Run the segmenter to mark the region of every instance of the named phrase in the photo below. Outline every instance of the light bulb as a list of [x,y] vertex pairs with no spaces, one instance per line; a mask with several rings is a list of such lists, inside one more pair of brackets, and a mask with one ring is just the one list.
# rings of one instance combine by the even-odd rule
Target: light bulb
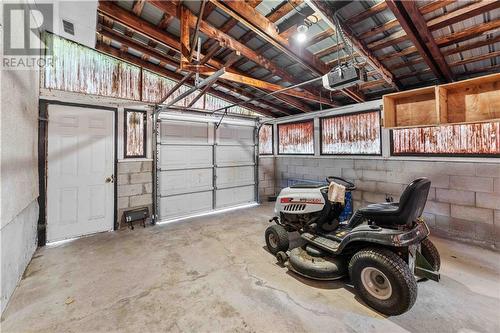
[[306,32],[308,31],[308,27],[305,25],[301,25],[297,27],[297,33],[296,37],[297,41],[302,43],[303,42],[307,39]]

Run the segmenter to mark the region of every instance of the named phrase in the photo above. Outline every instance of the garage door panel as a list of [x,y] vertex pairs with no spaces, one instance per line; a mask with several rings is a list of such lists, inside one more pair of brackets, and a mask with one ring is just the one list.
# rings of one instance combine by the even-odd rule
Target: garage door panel
[[232,186],[247,185],[253,184],[255,181],[255,170],[253,166],[244,166],[242,167],[230,167],[218,168],[216,171],[217,178],[216,179],[216,184],[217,188],[232,187]]
[[255,147],[253,146],[216,146],[216,164],[219,166],[233,166],[253,164],[254,160]]
[[250,203],[255,201],[255,196],[254,185],[238,187],[233,188],[223,189],[216,190],[216,207],[221,208],[230,206],[234,206],[242,204]]
[[161,122],[160,137],[160,142],[163,144],[204,144],[212,144],[213,140],[213,125],[208,123],[198,122],[176,121],[171,120]]
[[160,195],[163,196],[191,192],[212,190],[213,186],[213,171],[211,167],[206,169],[181,170],[171,171],[163,171],[158,174],[159,180]]
[[191,215],[191,214],[212,211],[212,191],[207,191],[205,192],[200,192],[167,197],[160,198],[160,219],[165,219],[174,218]]
[[217,130],[217,142],[222,145],[226,144],[233,145],[254,145],[254,127],[225,124],[222,124]]
[[212,146],[186,146],[180,145],[178,146],[160,145],[160,166],[161,170],[168,169],[197,168],[210,167],[213,165],[213,157]]

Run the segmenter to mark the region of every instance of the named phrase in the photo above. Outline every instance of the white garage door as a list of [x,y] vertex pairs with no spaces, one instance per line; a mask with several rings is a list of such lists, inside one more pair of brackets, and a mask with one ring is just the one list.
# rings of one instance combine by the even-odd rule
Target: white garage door
[[162,119],[159,124],[157,168],[157,187],[157,205],[159,221],[168,220],[256,202],[256,165],[255,126],[253,122],[239,124],[223,123],[217,129],[213,122],[194,120],[188,118],[184,120]]

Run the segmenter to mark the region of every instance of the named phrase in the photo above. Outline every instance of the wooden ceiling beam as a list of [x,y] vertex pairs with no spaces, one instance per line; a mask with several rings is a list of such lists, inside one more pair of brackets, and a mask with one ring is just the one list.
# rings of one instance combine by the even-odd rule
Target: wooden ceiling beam
[[[172,72],[165,68],[146,61],[127,53],[121,52],[121,51],[98,40],[96,44],[96,49],[100,51],[138,66],[165,77],[178,81],[182,80],[184,76],[178,73]],[[213,88],[210,88],[209,93],[233,103],[239,103],[243,101],[231,95],[224,93]],[[271,111],[254,105],[249,103],[245,105],[248,109],[261,114],[275,117],[277,115]],[[194,85],[194,79],[186,80],[186,84]]]
[[392,60],[396,58],[408,56],[418,52],[418,51],[415,46],[410,46],[398,52],[393,53],[389,53],[381,56],[379,58],[380,61],[388,61]]
[[[158,50],[127,37],[107,27],[102,26],[100,31],[98,33],[106,38],[113,40],[125,45],[128,48],[132,48],[144,54],[148,58],[152,57],[160,60],[160,63],[166,63],[178,69],[180,67],[179,63],[169,58]],[[201,64],[205,64],[214,54],[218,49],[217,45],[215,45],[209,49],[206,55],[202,59]],[[290,111],[273,103],[272,104],[266,101],[262,101],[261,103],[279,111],[280,112],[286,114],[290,114]],[[227,89],[231,89],[233,87],[221,83],[217,83]],[[230,59],[226,64],[228,67],[233,60],[234,59]],[[254,95],[243,95],[248,98],[254,98]],[[237,92],[243,94],[242,90]]]
[[406,32],[404,30],[400,30],[388,36],[368,44],[367,47],[374,52],[375,51],[383,49],[394,45],[406,40],[410,39]]
[[417,72],[413,72],[401,74],[397,75],[398,79],[403,80],[401,79],[405,79],[416,76],[429,73],[433,73],[432,72],[429,68],[426,68],[422,70]]
[[496,73],[500,72],[500,64],[496,64],[496,65],[489,66],[472,70],[468,70],[463,73],[457,75],[461,78],[465,78],[470,77],[470,76],[479,74],[483,75],[492,73]]
[[416,2],[412,1],[407,1],[385,0],[387,4],[401,25],[404,31],[418,51],[421,57],[433,72],[441,81],[450,82],[454,80],[454,76],[431,33],[427,27],[425,20],[420,12]]
[[455,67],[475,62],[489,59],[497,57],[500,57],[500,51],[494,51],[496,52],[491,52],[484,54],[472,57],[462,60],[450,63],[450,67]]
[[[180,54],[180,43],[177,37],[175,38],[167,32],[159,30],[156,26],[136,16],[112,2],[104,1],[99,2],[98,11],[103,14],[119,22],[125,26],[131,28],[145,36],[153,40],[170,48]],[[276,95],[277,98],[281,99],[287,104],[300,110],[306,110],[311,109],[306,104],[292,98],[286,97],[286,99],[280,95]],[[207,63],[217,69],[222,68],[222,64],[214,59],[210,59]],[[233,67],[228,69],[230,71],[241,74],[242,73]],[[215,51],[218,51],[219,46],[215,44],[216,48]],[[175,12],[178,8],[174,5]],[[318,103],[320,102],[318,97]]]
[[419,10],[422,15],[425,15],[451,4],[455,3],[458,0],[436,0],[420,7]]
[[158,24],[158,28],[165,31],[175,18],[175,17],[165,13],[162,17],[162,18]]
[[493,30],[500,29],[500,18],[499,18],[492,21],[483,23],[479,25],[470,27],[460,31],[456,32],[435,39],[438,46],[443,47],[447,46],[476,37],[480,36]]
[[392,71],[402,68],[403,68],[415,65],[421,63],[425,62],[424,61],[420,56],[419,58],[408,61],[390,66],[389,67],[391,70]]
[[287,1],[282,1],[279,5],[272,9],[270,13],[266,16],[270,22],[274,23],[279,20],[286,15],[296,7],[302,4],[304,0],[291,0]]
[[315,53],[314,54],[317,58],[321,58],[329,55],[334,52],[336,52],[344,48],[344,43],[340,42],[340,43],[332,45],[332,46],[326,48]]
[[235,1],[221,2],[217,0],[210,0],[219,8],[227,13],[227,14],[243,23],[246,27],[250,29],[257,35],[296,61],[318,74],[325,74],[328,70],[320,60],[315,58],[313,54],[307,50],[290,44],[288,40],[284,38],[279,34],[276,26],[256,10],[243,2]]
[[497,36],[493,38],[489,38],[473,43],[466,44],[458,47],[450,48],[449,50],[443,51],[442,52],[444,56],[455,54],[466,51],[481,47],[486,46],[500,42],[500,35],[497,35]]
[[465,6],[449,12],[444,15],[437,17],[428,21],[427,25],[430,30],[436,30],[450,25],[473,17],[495,9],[500,8],[500,1],[494,0],[484,0],[482,1],[474,2]]
[[135,15],[140,16],[143,10],[145,4],[145,0],[136,0],[133,5],[132,10],[133,11]]
[[[272,92],[280,90],[284,88],[282,86],[264,81],[243,75],[237,74],[230,72],[225,72],[221,77],[221,78],[247,85],[262,89],[267,90]],[[318,103],[318,96],[315,95],[304,90],[300,92],[291,89],[283,92],[283,94],[295,97],[300,97],[306,100],[313,102]]]
[[369,30],[362,33],[357,36],[360,39],[366,39],[394,28],[399,26],[399,23],[396,18],[391,20],[379,26],[372,28]]
[[[398,84],[395,80],[394,75],[390,72],[388,68],[377,59],[373,53],[367,46],[364,42],[356,38],[353,32],[350,27],[345,24],[341,23],[342,30],[346,36],[352,43],[354,47],[360,55],[364,57],[369,65],[379,72],[379,73],[386,82],[398,90],[399,88]],[[333,25],[333,17],[335,14],[332,9],[328,4],[329,3],[319,0],[311,0],[308,2],[309,6],[313,6],[315,11],[324,17],[323,19]]]
[[148,54],[153,57],[165,63],[177,68],[179,67],[179,63],[176,60],[169,57],[158,50],[148,45],[139,42],[129,37],[122,35],[116,31],[109,28],[105,26],[101,26],[99,30],[98,28],[98,33],[105,37],[109,39],[115,40],[121,44],[124,44],[144,54]]
[[[312,53],[303,47],[299,48],[298,45],[291,44],[288,39],[282,37],[278,32],[277,27],[264,16],[254,9],[246,5],[242,2],[234,1],[225,2],[223,3],[217,0],[210,0],[219,8],[223,10],[232,17],[237,19],[248,27],[255,34],[267,41],[268,43],[284,53],[302,66],[310,70],[317,75],[323,75],[329,72],[328,66]],[[338,104],[327,101],[324,102],[333,106],[337,106]],[[294,77],[291,83],[299,83]],[[277,75],[285,79],[285,76]],[[263,50],[257,54],[262,54]]]
[[330,27],[329,28],[318,33],[305,41],[303,47],[305,48],[307,47],[318,43],[325,39],[330,37],[334,35],[335,34],[335,30]]
[[345,21],[344,24],[348,26],[351,26],[360,22],[382,11],[387,9],[387,4],[383,1],[376,4],[364,11],[358,14],[357,14],[350,18]]
[[[219,28],[222,32],[227,33],[239,22],[233,18],[230,18]],[[202,49],[205,49],[209,47],[213,42],[214,41],[209,39],[202,45]],[[211,7],[213,11],[216,7],[216,5],[212,2],[208,1],[206,5],[210,4],[210,8]],[[251,3],[250,6],[256,6],[261,3],[254,2]],[[240,40],[241,44],[246,42]],[[207,18],[205,17],[202,19],[204,20]]]
[[[294,82],[295,78],[291,75],[282,70],[279,66],[271,62],[250,48],[212,26],[205,21],[201,21],[200,30],[208,37],[219,41],[223,47],[225,46],[235,51],[241,52],[240,54],[257,63],[263,67],[275,73],[289,82]],[[173,3],[157,0],[149,0],[148,2],[159,9],[172,15],[176,15],[176,8],[171,4]],[[188,10],[189,16],[189,26],[193,28],[196,23],[196,16]]]

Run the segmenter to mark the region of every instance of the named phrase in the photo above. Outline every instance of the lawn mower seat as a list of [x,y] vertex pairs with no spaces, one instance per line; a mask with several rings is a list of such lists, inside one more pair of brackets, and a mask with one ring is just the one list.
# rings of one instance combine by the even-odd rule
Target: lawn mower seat
[[398,203],[382,203],[369,205],[358,210],[355,215],[359,214],[358,218],[368,219],[374,222],[378,225],[401,225],[410,224],[421,216],[427,200],[427,198],[431,183],[427,178],[418,178],[413,181],[407,186],[402,194]]

